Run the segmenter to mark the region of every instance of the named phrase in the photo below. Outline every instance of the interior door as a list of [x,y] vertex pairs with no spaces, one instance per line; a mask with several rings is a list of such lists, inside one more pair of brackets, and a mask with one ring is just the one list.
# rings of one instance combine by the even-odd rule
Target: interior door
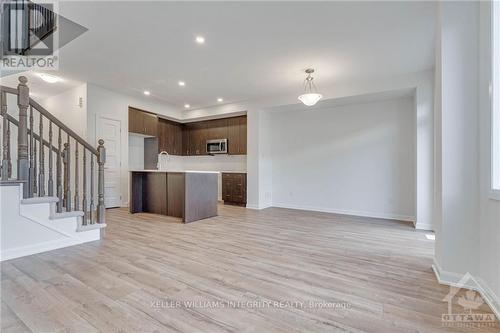
[[106,158],[104,174],[105,179],[104,190],[104,200],[106,208],[118,207],[121,206],[120,170],[121,166],[121,121],[104,117],[99,117],[98,122],[98,132],[97,139],[103,138],[106,151]]

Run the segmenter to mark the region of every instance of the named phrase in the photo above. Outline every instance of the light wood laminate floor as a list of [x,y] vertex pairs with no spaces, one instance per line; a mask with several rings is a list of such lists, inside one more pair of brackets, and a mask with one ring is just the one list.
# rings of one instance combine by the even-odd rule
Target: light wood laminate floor
[[[183,225],[178,219],[148,214],[131,215],[124,209],[108,210],[106,237],[100,241],[3,262],[1,266],[1,332],[259,332],[500,332],[499,323],[494,328],[442,328],[441,315],[447,312],[447,303],[442,301],[450,288],[438,284],[431,269],[434,244],[421,232],[402,222],[273,208],[257,211],[237,207],[219,206],[219,217]],[[480,311],[490,311],[485,305]],[[460,310],[460,304],[453,307]]]

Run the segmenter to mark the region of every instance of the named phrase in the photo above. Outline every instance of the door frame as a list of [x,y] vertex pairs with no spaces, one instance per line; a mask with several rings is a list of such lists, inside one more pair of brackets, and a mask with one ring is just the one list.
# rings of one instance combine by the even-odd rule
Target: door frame
[[[120,127],[119,140],[119,145],[118,149],[119,153],[119,163],[118,174],[119,180],[118,185],[120,197],[120,202],[119,207],[124,207],[123,201],[122,188],[122,140],[122,120],[117,118],[104,115],[96,115],[95,119],[96,123],[96,143],[100,139],[99,135],[101,131],[101,119],[109,120],[118,122]],[[106,141],[103,146],[106,147]]]

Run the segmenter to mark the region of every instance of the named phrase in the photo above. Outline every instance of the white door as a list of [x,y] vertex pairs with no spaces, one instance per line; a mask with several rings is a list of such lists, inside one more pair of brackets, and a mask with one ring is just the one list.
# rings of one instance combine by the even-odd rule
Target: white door
[[121,121],[104,117],[99,117],[97,121],[98,128],[97,141],[103,138],[106,151],[105,172],[104,171],[105,183],[105,194],[104,199],[106,208],[118,207],[121,206],[120,172],[121,164]]

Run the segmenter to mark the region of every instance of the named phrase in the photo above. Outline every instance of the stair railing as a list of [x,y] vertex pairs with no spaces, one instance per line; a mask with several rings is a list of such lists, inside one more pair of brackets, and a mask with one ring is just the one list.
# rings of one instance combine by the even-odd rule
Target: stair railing
[[[57,213],[76,211],[83,211],[82,225],[98,223],[105,223],[104,186],[104,166],[106,158],[106,153],[103,140],[99,139],[97,149],[92,146],[38,103],[29,97],[29,90],[26,77],[20,75],[17,89],[1,86],[0,110],[2,137],[2,149],[0,169],[0,179],[4,181],[12,179],[11,140],[11,125],[17,127],[17,180],[23,182],[23,198],[52,196],[56,193],[57,199],[56,209]],[[18,118],[8,113],[8,94],[17,96]],[[97,193],[95,193],[95,182],[97,182]],[[97,210],[94,203],[97,196]],[[44,125],[48,122],[48,132]],[[53,142],[56,135],[57,145]],[[93,176],[97,170],[97,179]],[[95,165],[93,160],[97,161],[97,169]],[[83,184],[80,188],[80,177]],[[90,154],[90,164],[87,155]],[[56,166],[54,172],[54,157]],[[38,119],[38,126],[34,125]],[[80,159],[80,151],[83,158]]]

